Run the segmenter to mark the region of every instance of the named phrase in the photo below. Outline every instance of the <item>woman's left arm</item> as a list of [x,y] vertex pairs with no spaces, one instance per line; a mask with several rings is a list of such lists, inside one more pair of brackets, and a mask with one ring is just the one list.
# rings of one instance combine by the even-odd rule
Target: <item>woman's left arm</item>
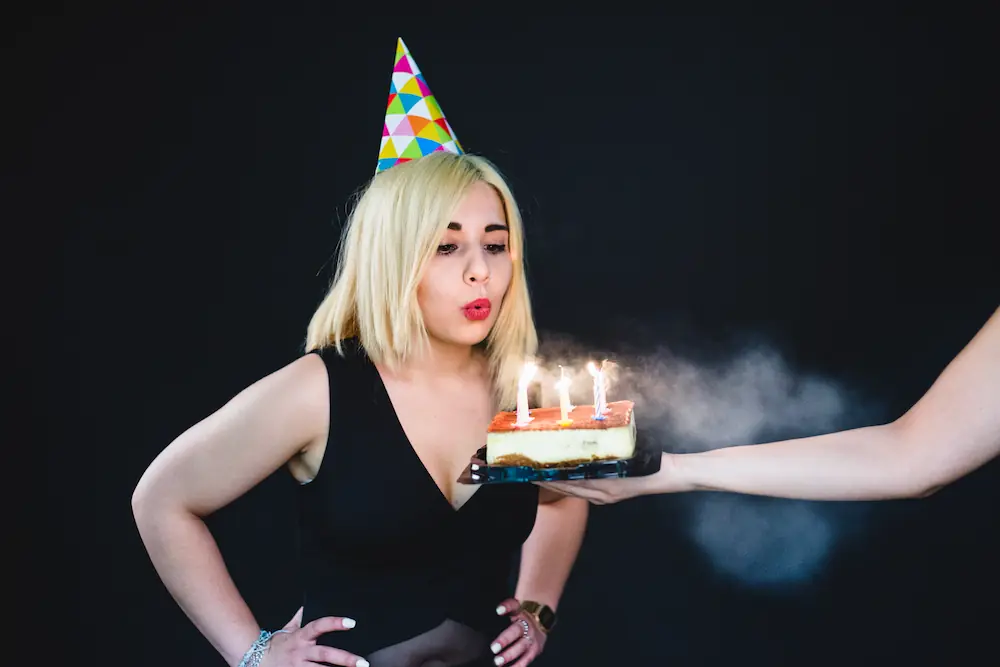
[[534,601],[548,606],[556,610],[565,585],[582,543],[587,522],[589,503],[585,500],[567,497],[546,489],[540,489],[538,510],[534,527],[523,546],[518,581],[515,596],[520,601]]
[[586,500],[564,496],[546,489],[539,489],[539,504],[533,529],[523,546],[518,581],[514,599],[504,600],[496,610],[499,615],[509,615],[513,625],[501,633],[490,647],[495,655],[494,664],[503,665],[516,661],[517,666],[527,665],[543,651],[548,634],[533,614],[521,609],[522,604],[530,602],[556,609],[583,540],[590,506]]

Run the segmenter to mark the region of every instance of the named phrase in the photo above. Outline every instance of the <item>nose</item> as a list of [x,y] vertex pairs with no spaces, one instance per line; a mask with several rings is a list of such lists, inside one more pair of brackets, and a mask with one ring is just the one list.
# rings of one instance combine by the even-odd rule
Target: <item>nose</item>
[[490,274],[489,267],[484,252],[480,251],[471,253],[464,272],[464,279],[469,284],[478,284],[488,282]]

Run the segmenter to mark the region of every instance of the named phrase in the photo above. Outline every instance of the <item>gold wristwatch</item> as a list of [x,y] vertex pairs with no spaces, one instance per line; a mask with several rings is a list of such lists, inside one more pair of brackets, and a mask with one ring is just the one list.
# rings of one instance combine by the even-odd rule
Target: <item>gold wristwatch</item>
[[521,602],[521,611],[531,615],[547,635],[556,625],[556,614],[554,610],[548,606],[534,601],[528,601]]

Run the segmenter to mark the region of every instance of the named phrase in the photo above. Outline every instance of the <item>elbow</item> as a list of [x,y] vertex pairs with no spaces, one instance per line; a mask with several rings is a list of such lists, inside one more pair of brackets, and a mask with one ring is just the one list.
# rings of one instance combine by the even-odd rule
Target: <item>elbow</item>
[[138,482],[132,493],[130,502],[133,518],[140,531],[156,522],[159,517],[172,506],[168,495],[164,493],[163,485],[157,483],[156,476],[151,474],[147,471]]
[[934,494],[938,491],[946,486],[945,484],[937,484],[939,485],[930,486],[923,489],[914,495],[913,498],[921,499],[929,497]]
[[916,483],[909,485],[903,498],[908,499],[922,499],[930,497],[948,485],[950,480],[943,480],[936,476],[924,476],[917,478]]
[[139,527],[150,513],[152,504],[152,495],[149,491],[149,485],[144,476],[139,482],[134,489],[131,496],[131,507],[133,518]]
[[903,488],[901,492],[896,495],[897,499],[907,500],[912,499],[923,499],[929,497],[945,486],[942,484],[933,485],[929,484],[908,484]]
[[904,416],[884,427],[893,453],[890,463],[894,472],[896,492],[891,495],[898,499],[922,499],[932,496],[954,480],[947,458],[943,458],[941,448],[930,446],[925,433]]

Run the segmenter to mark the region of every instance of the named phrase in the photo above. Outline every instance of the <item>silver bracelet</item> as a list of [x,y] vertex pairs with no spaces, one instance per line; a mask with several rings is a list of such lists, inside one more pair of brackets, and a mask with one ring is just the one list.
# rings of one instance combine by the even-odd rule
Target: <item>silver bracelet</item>
[[238,667],[258,667],[264,655],[270,641],[273,636],[277,634],[290,632],[287,630],[281,630],[274,632],[270,632],[262,630],[257,640],[253,643],[240,662]]

